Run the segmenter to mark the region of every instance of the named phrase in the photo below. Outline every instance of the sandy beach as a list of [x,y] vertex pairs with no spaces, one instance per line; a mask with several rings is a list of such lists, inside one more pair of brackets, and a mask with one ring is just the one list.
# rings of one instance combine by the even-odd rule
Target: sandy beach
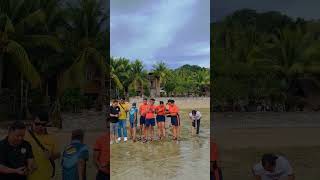
[[318,138],[320,135],[320,125],[319,121],[320,113],[312,112],[314,113],[216,113],[214,117],[214,122],[211,127],[214,136],[219,145],[221,166],[224,174],[224,179],[228,180],[239,179],[252,179],[251,170],[252,165],[260,160],[261,154],[271,152],[286,156],[290,161],[293,167],[297,179],[310,180],[314,180],[320,177],[319,169],[320,167],[318,163],[320,159],[319,150],[320,152],[320,142]]

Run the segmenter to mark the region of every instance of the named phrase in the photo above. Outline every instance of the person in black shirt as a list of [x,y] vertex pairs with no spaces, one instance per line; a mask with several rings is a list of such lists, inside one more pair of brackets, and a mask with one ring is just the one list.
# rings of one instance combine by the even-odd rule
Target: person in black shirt
[[114,140],[115,142],[119,142],[117,140],[118,121],[119,121],[120,107],[118,106],[118,102],[119,101],[115,100],[112,103],[111,107],[110,105],[110,120],[111,126],[110,124],[111,132],[111,139],[110,144],[113,144]]
[[34,162],[34,158],[31,145],[26,141],[24,139],[26,128],[23,122],[15,121],[9,128],[8,136],[0,142],[0,180],[26,180],[28,174],[32,173],[35,167]]

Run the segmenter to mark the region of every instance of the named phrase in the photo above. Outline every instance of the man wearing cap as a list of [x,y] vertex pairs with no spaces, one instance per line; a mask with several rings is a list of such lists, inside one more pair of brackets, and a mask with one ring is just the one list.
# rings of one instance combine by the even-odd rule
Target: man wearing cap
[[82,129],[79,129],[72,131],[71,142],[68,146],[66,146],[63,153],[63,157],[61,162],[62,168],[62,180],[86,180],[86,162],[88,161],[89,157],[89,149],[87,145],[83,144],[84,137],[84,133]]
[[55,138],[47,132],[46,125],[48,122],[48,113],[44,112],[35,115],[31,127],[26,135],[26,139],[31,145],[33,150],[35,162],[38,168],[33,173],[28,176],[28,180],[50,180],[54,176],[55,170],[55,166],[54,161],[60,157],[59,147],[55,140]]
[[189,113],[189,117],[192,122],[192,135],[194,135],[194,132],[196,128],[196,134],[199,134],[199,130],[200,126],[201,115],[200,111],[198,111],[194,109]]
[[289,162],[285,157],[277,155],[271,154],[264,154],[261,159],[261,162],[260,162],[254,166],[252,170],[253,174],[256,179],[257,180],[278,180],[283,179],[290,180],[294,180],[294,176],[292,168]]
[[124,142],[128,141],[127,140],[127,128],[126,124],[127,116],[127,112],[129,111],[129,107],[127,103],[125,102],[125,98],[121,98],[119,105],[120,111],[119,119],[118,124],[118,141],[121,141],[121,137],[125,138],[124,139]]
[[23,122],[17,121],[10,125],[7,137],[0,142],[0,180],[27,180],[27,175],[33,173],[35,167],[34,162],[34,158],[32,150],[30,143],[24,140],[25,133],[26,127]]

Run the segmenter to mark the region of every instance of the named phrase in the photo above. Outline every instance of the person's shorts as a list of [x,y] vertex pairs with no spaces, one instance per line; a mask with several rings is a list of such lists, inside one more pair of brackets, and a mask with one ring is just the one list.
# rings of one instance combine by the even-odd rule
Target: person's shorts
[[111,132],[111,134],[116,134],[118,129],[118,122],[114,123],[111,122],[110,124],[111,128],[110,126]]
[[146,124],[145,116],[140,116],[140,125]]
[[137,122],[130,122],[130,128],[136,128],[137,126]]
[[146,127],[153,126],[155,126],[155,119],[154,118],[152,119],[146,119]]
[[165,122],[165,116],[161,115],[157,115],[156,118],[157,122]]
[[171,124],[174,126],[180,126],[180,123],[178,118],[176,117],[178,116],[171,116]]

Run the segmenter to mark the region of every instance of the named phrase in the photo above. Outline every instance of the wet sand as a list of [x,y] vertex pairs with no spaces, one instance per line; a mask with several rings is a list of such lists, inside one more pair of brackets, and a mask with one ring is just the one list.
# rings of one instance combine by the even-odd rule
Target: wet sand
[[[126,143],[115,144],[111,145],[111,179],[114,180],[158,180],[175,179],[180,180],[209,179],[209,152],[209,139],[210,135],[209,126],[209,109],[200,109],[203,114],[200,135],[197,137],[192,137],[190,132],[191,124],[187,117],[187,113],[190,109],[186,110],[182,110],[182,134],[181,132],[182,140],[176,143],[176,142],[170,140],[166,140],[162,142],[156,141],[144,144],[140,142],[134,142],[130,141]],[[166,132],[170,132],[168,128]]]
[[320,113],[312,113],[216,113],[212,124],[213,134],[219,146],[221,166],[223,171],[225,180],[244,179],[252,179],[251,170],[252,165],[259,161],[262,153],[272,152],[286,156],[292,165],[296,175],[296,179],[313,180],[320,178],[320,166],[318,162],[320,161],[320,142],[318,137],[320,136],[320,122],[319,124]]

